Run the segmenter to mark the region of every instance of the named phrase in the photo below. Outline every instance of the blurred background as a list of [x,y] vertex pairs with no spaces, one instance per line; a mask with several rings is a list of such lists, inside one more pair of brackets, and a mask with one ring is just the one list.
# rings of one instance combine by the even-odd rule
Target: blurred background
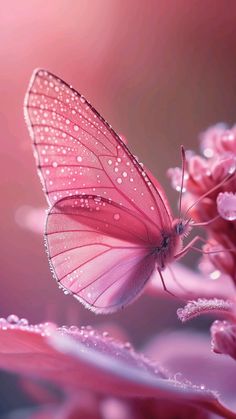
[[[176,210],[177,194],[172,190],[166,175],[167,169],[180,164],[180,144],[197,151],[199,133],[214,123],[223,121],[231,124],[236,122],[236,1],[212,0],[151,0],[145,1],[125,0],[79,0],[25,1],[10,0],[1,3],[0,28],[0,116],[1,138],[0,160],[1,220],[1,274],[0,317],[12,313],[28,318],[30,322],[55,321],[60,324],[101,324],[115,322],[126,329],[131,341],[138,347],[160,330],[181,326],[175,318],[177,303],[144,296],[121,313],[105,317],[92,314],[72,298],[63,294],[52,279],[43,243],[43,235],[22,227],[25,212],[29,207],[46,209],[46,203],[36,171],[30,140],[23,118],[23,99],[32,72],[35,67],[41,67],[49,70],[70,83],[87,98],[112,125],[116,131],[126,137],[130,148],[153,173],[164,187],[173,209]],[[0,410],[8,409],[12,401],[5,390],[4,397],[0,397]],[[39,212],[38,226],[42,223]],[[6,375],[3,387],[7,388]]]

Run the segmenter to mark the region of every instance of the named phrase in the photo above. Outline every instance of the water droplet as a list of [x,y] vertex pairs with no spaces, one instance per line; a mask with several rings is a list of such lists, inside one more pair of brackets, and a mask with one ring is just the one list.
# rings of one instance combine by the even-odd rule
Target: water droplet
[[77,156],[77,160],[78,162],[82,162],[82,157],[81,156]]
[[58,165],[58,163],[57,162],[53,162],[52,165],[55,169]]
[[118,213],[117,213],[116,214],[115,213],[113,217],[117,222],[120,218],[120,214]]
[[123,177],[127,177],[127,172],[124,172],[122,173]]
[[29,323],[27,319],[25,318],[21,318],[18,323],[19,325],[23,326],[27,326]]
[[16,315],[12,314],[7,317],[7,322],[11,324],[18,324],[19,320],[19,317]]
[[78,125],[74,125],[74,131],[78,131],[79,129]]
[[212,280],[216,280],[217,279],[221,276],[221,272],[218,270],[216,270],[210,273],[210,277]]
[[122,179],[121,178],[117,178],[117,183],[120,184],[122,183]]
[[0,328],[6,325],[7,324],[7,320],[4,318],[0,318]]
[[108,160],[108,164],[111,165],[112,165],[112,160]]
[[69,327],[69,331],[73,333],[78,332],[78,327],[74,325],[73,325]]

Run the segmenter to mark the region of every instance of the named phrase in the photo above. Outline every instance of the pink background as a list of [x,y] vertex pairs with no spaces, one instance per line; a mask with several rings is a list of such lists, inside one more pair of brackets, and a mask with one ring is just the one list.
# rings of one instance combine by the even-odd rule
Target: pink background
[[32,70],[36,67],[42,67],[55,73],[70,83],[88,98],[117,131],[127,137],[130,148],[153,172],[164,186],[173,208],[176,209],[177,196],[170,186],[165,174],[167,169],[180,163],[180,144],[198,150],[197,138],[199,133],[213,123],[224,121],[230,124],[236,121],[236,2],[215,0],[195,1],[182,0],[176,1],[163,0],[135,1],[106,0],[92,1],[26,1],[8,0],[1,4],[0,31],[1,36],[0,49],[0,115],[1,137],[0,165],[1,213],[1,275],[0,316],[5,316],[13,312],[34,322],[53,320],[61,323],[92,324],[117,320],[128,329],[132,341],[139,344],[161,329],[175,325],[182,327],[176,320],[175,309],[179,305],[176,301],[168,302],[144,296],[123,312],[106,317],[96,316],[85,309],[71,297],[65,297],[52,279],[43,244],[43,237],[19,226],[15,219],[16,210],[25,205],[40,207],[46,205],[37,174],[30,141],[23,117],[23,100]]

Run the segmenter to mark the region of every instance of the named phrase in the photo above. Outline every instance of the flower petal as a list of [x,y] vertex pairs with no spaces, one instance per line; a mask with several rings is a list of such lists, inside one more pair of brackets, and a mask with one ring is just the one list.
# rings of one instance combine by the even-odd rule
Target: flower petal
[[56,329],[53,325],[48,324],[32,326],[22,324],[14,319],[14,325],[11,316],[11,322],[2,319],[0,323],[0,367],[13,372],[49,380],[64,389],[74,391],[85,389],[100,393],[118,396],[163,399],[188,403],[193,403],[206,408],[220,414],[227,414],[230,419],[236,416],[221,405],[213,392],[187,382],[169,378],[156,363],[152,363],[149,359],[134,351],[129,345],[115,341],[109,337],[99,334],[90,328],[78,329],[74,326],[68,329],[64,327]]
[[232,221],[236,220],[236,193],[230,192],[225,192],[223,193],[219,193],[218,197],[217,198],[217,208],[218,212],[222,218],[226,219],[224,220]]
[[179,318],[183,323],[198,316],[202,314],[208,314],[214,312],[218,313],[222,313],[222,312],[226,315],[231,315],[233,310],[233,305],[231,301],[214,298],[215,299],[200,299],[193,301],[189,301],[184,307],[177,310],[177,314]]
[[230,356],[234,359],[236,360],[236,324],[226,321],[220,321],[216,320],[211,327],[212,341],[212,347],[213,351],[217,353],[226,354]]
[[[201,386],[211,388],[218,392],[220,400],[233,410],[236,411],[236,400],[235,396],[236,380],[236,366],[235,361],[228,357],[223,355],[220,356],[213,353],[210,346],[210,340],[208,336],[190,331],[186,332],[175,332],[163,333],[147,345],[144,352],[154,359],[158,359],[164,367],[168,368],[169,373],[177,376],[177,379],[181,379],[182,375],[187,379]],[[228,417],[226,413],[223,417]]]

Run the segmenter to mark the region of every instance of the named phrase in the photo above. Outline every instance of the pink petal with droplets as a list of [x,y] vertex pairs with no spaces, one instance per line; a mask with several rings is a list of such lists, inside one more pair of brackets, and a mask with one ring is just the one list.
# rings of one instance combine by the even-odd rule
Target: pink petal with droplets
[[236,220],[236,193],[230,192],[223,192],[225,193],[220,193],[217,198],[217,208],[218,212],[222,218],[226,219],[224,220],[232,221]]
[[204,407],[219,414],[227,414],[230,419],[236,416],[219,403],[216,395],[212,392],[187,382],[168,378],[161,368],[142,355],[135,352],[129,345],[125,345],[106,336],[99,334],[91,328],[78,329],[74,326],[69,329],[65,328],[58,328],[54,325],[40,325],[32,326],[19,324],[18,320],[15,316],[8,321],[1,320],[0,337],[0,368],[13,372],[48,380],[56,384],[65,390],[77,391],[82,388],[91,390],[100,393],[126,397],[134,397],[162,399],[192,403]]
[[186,304],[184,308],[180,308],[176,311],[179,318],[183,323],[194,318],[202,314],[208,314],[214,312],[218,313],[222,313],[226,315],[232,315],[233,306],[230,301],[215,298],[213,299],[199,299],[194,301],[190,301]]
[[[153,359],[157,359],[162,365],[168,369],[169,373],[175,375],[179,381],[184,377],[192,382],[196,383],[201,386],[214,389],[219,395],[219,399],[231,409],[236,411],[236,400],[235,396],[236,380],[236,366],[235,361],[223,355],[220,356],[215,354],[211,351],[210,340],[206,335],[190,331],[186,332],[176,332],[163,333],[149,343],[146,347],[144,352]],[[221,416],[228,418],[227,414]]]

